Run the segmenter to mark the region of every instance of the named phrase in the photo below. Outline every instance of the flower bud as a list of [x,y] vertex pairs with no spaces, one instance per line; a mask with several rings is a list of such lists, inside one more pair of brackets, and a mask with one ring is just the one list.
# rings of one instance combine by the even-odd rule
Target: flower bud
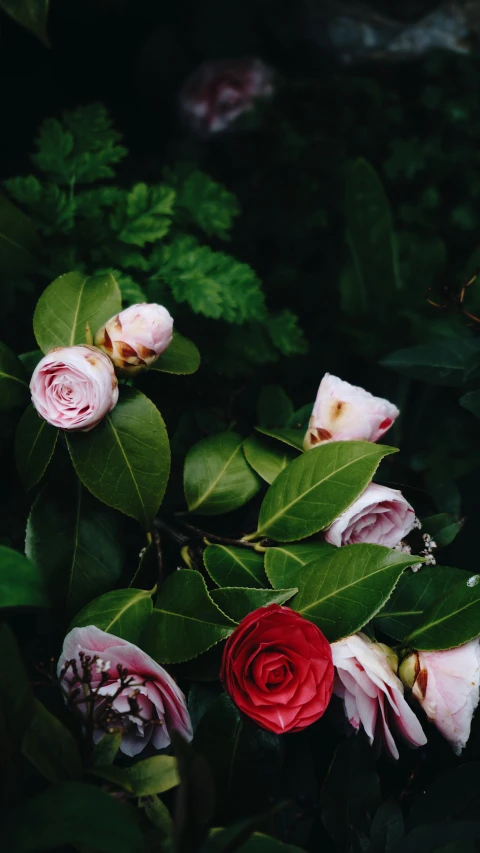
[[408,690],[412,690],[420,670],[418,656],[418,652],[411,652],[401,662],[398,673],[401,680],[404,685]]
[[165,307],[152,303],[134,304],[113,317],[97,331],[94,341],[96,346],[108,355],[117,369],[125,375],[131,376],[151,366],[172,342],[173,319]]
[[66,430],[90,431],[114,407],[118,400],[118,384],[111,361],[104,354],[94,347],[83,345],[69,347],[57,347],[50,351],[38,364],[31,378],[30,387],[33,405],[41,417],[53,426]]

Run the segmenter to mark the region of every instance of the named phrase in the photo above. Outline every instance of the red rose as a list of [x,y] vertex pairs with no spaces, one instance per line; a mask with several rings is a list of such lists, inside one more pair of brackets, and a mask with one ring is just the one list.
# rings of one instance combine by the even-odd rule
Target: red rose
[[256,98],[268,97],[273,94],[272,71],[258,58],[246,57],[239,59],[203,62],[188,79],[182,88],[179,98],[181,114],[191,129],[201,134],[210,134],[225,130],[240,115],[252,109]]
[[239,709],[264,728],[277,734],[304,729],[322,716],[332,696],[334,672],[330,645],[320,630],[312,623],[290,609],[273,604],[258,609],[246,616],[228,639],[224,651],[220,676],[225,688]]

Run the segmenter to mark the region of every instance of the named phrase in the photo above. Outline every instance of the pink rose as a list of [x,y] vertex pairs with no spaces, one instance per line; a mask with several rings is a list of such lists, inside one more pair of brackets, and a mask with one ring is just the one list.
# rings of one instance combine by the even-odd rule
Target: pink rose
[[92,626],[71,629],[66,636],[57,668],[57,672],[67,704],[78,711],[84,720],[88,720],[93,701],[94,742],[98,742],[107,728],[119,728],[124,731],[120,750],[128,756],[135,756],[149,744],[159,751],[171,744],[171,731],[177,731],[189,742],[193,735],[190,717],[187,710],[185,696],[168,673],[148,655],[135,645]]
[[353,727],[358,730],[361,724],[372,744],[377,735],[381,737],[387,750],[393,758],[398,759],[399,753],[391,730],[392,726],[413,748],[424,745],[427,740],[418,719],[404,698],[402,683],[395,673],[396,665],[396,654],[386,646],[371,641],[361,632],[332,644],[332,655],[336,672],[333,692],[343,700],[346,716]]
[[195,131],[202,134],[210,134],[225,130],[237,117],[253,108],[255,98],[268,97],[273,93],[272,72],[259,58],[248,58],[206,62],[199,66],[184,84],[179,96],[181,112],[186,123]]
[[400,674],[405,683],[412,688],[412,694],[420,703],[428,718],[451,744],[456,754],[460,754],[469,739],[472,718],[479,701],[480,685],[480,640],[476,638],[468,643],[450,650],[426,652],[414,652],[405,659],[400,668]]
[[365,490],[347,510],[342,513],[325,532],[325,539],[331,544],[337,546],[360,543],[371,543],[393,548],[412,530],[415,522],[415,512],[400,491],[376,484],[371,482]]
[[398,408],[385,399],[376,397],[359,387],[355,386],[327,373],[323,378],[320,384],[309,425],[304,441],[304,449],[308,450],[322,442],[334,440],[362,440],[375,442],[388,430],[399,414]]
[[31,378],[30,387],[33,404],[40,416],[54,426],[66,430],[90,431],[116,405],[118,398],[118,385],[111,360],[94,347],[83,345],[69,347],[52,349],[38,364]]
[[152,365],[157,359],[168,347],[172,341],[173,319],[165,307],[152,303],[134,304],[113,317],[96,332],[94,343],[109,356],[115,366],[125,374],[132,375]]

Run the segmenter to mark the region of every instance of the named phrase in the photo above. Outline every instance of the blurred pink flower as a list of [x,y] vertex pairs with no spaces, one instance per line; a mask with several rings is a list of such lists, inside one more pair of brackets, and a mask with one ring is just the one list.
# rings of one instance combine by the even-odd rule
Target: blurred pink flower
[[377,734],[381,737],[388,752],[395,760],[400,756],[391,730],[393,728],[410,746],[417,747],[425,744],[427,740],[418,719],[404,698],[402,683],[393,670],[392,665],[396,666],[396,656],[392,650],[382,644],[372,642],[363,633],[358,633],[332,644],[333,662],[336,670],[333,693],[343,700],[346,716],[353,727],[358,730],[362,725],[372,745]]
[[94,739],[98,743],[107,728],[120,728],[124,732],[120,750],[128,756],[135,756],[149,744],[159,751],[170,744],[172,731],[178,731],[188,742],[193,738],[192,727],[184,695],[170,675],[148,655],[135,645],[92,626],[72,629],[66,636],[57,669],[66,702],[78,711],[84,719],[88,719],[91,701],[93,701]]
[[400,491],[376,484],[371,483],[350,507],[341,514],[325,532],[325,539],[331,544],[337,546],[359,543],[371,543],[393,548],[412,530],[415,522],[415,512]]
[[190,128],[198,133],[207,135],[225,130],[239,116],[253,108],[255,99],[270,97],[273,93],[272,70],[258,58],[246,57],[247,58],[204,62],[197,68],[184,84],[179,94],[180,110],[183,118]]
[[414,652],[402,663],[400,673],[406,684],[412,687],[412,693],[424,710],[428,718],[451,744],[456,754],[460,754],[467,742],[470,734],[472,718],[479,701],[480,685],[480,640],[477,638],[463,645],[446,651]]
[[342,440],[362,440],[374,442],[381,438],[391,426],[400,413],[397,407],[385,399],[376,397],[364,390],[327,373],[323,378],[320,384],[309,425],[304,441],[304,450],[309,450],[322,442]]
[[30,384],[32,402],[39,415],[52,425],[65,430],[74,430],[89,431],[117,404],[119,394],[117,381],[112,363],[106,355],[94,347],[82,345],[67,347],[58,347],[51,350],[38,364],[33,373]]

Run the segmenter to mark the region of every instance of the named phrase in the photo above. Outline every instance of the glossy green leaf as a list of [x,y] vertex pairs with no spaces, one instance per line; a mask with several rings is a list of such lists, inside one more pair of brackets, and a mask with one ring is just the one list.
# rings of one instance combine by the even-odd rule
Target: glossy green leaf
[[61,721],[51,714],[39,700],[35,698],[34,709],[34,716],[24,734],[22,742],[22,751],[24,755],[48,781],[54,784],[69,780],[80,779],[82,775],[82,763],[74,737]]
[[4,344],[0,342],[0,411],[7,411],[28,402],[29,396],[28,384],[25,370],[21,362],[13,352]]
[[314,560],[320,560],[329,553],[333,553],[335,547],[320,540],[294,545],[284,544],[286,545],[267,548],[265,555],[265,569],[268,579],[275,590],[295,585],[297,576],[302,567]]
[[423,620],[424,615],[439,598],[448,596],[451,589],[458,582],[469,579],[467,574],[461,569],[437,565],[433,566],[425,566],[418,572],[405,572],[401,577],[391,596],[376,617],[376,624],[380,630],[396,640],[403,641]]
[[208,546],[204,552],[204,561],[208,572],[214,582],[220,587],[232,586],[253,587],[264,587],[267,583],[264,567],[264,555],[253,550],[213,544]]
[[54,347],[87,343],[87,326],[94,335],[100,326],[121,310],[121,294],[117,283],[111,274],[101,274],[94,276],[87,276],[79,272],[69,272],[55,279],[44,291],[37,304],[33,320],[35,337],[41,350],[45,353]]
[[11,18],[38,38],[45,46],[50,47],[46,27],[49,9],[50,0],[0,0],[0,8],[8,14]]
[[243,453],[242,446],[243,438],[235,432],[225,432],[201,440],[190,449],[185,460],[184,477],[184,488],[188,509],[204,515],[214,515],[221,514],[234,510],[248,502],[259,490],[261,481],[248,464]]
[[42,573],[51,596],[53,604],[62,618],[68,620],[89,601],[113,586],[120,576],[123,560],[123,551],[116,517],[110,510],[97,501],[78,483],[60,483],[53,481],[39,493],[33,505],[27,524],[25,549],[27,555]]
[[360,630],[383,606],[391,594],[403,570],[420,559],[382,546],[366,544],[356,544],[335,549],[300,568],[296,577],[296,585],[300,590],[290,605],[294,610],[317,625],[331,642]]
[[160,505],[166,488],[170,469],[170,452],[168,438],[164,422],[157,408],[144,394],[130,387],[122,387],[119,402],[107,417],[90,432],[67,435],[68,448],[77,474],[81,481],[99,500],[137,519],[146,529],[150,528]]
[[263,441],[253,434],[243,442],[243,450],[248,463],[267,483],[271,484],[277,477],[297,455],[296,451],[281,444],[275,445],[271,442]]
[[222,610],[225,613],[234,621],[239,622],[247,615],[258,608],[263,607],[275,603],[281,605],[288,601],[298,592],[298,588],[284,589],[278,589],[274,590],[232,587],[225,587],[210,591],[211,597]]
[[[269,835],[257,832],[247,832],[248,824],[252,826],[262,824],[261,815],[253,819],[247,820],[226,829],[214,829],[210,835],[208,840],[200,849],[199,853],[228,853],[233,850],[237,853],[302,853],[302,848],[281,841]],[[242,843],[241,838],[247,838]]]
[[[38,268],[38,258],[41,252],[41,245],[31,220],[4,195],[0,193],[0,271],[9,274],[22,274],[34,271]],[[12,7],[15,0],[11,0]],[[5,4],[5,0],[0,5]]]
[[143,850],[143,838],[135,818],[126,805],[98,787],[74,781],[70,781],[47,789],[33,798],[21,803],[3,824],[4,838],[9,840],[7,849],[12,853],[29,853],[36,850],[48,850],[66,845],[78,846],[84,845],[100,853],[138,853]]
[[15,456],[17,468],[21,481],[27,490],[33,488],[41,479],[52,457],[58,437],[58,429],[50,425],[38,415],[32,404],[27,407],[18,424],[15,437]]
[[140,636],[153,609],[152,592],[133,588],[110,591],[87,604],[75,617],[72,622],[70,628],[92,625],[106,632],[135,644],[139,642]]
[[41,570],[23,555],[7,547],[0,546],[0,608],[21,607],[47,608],[50,604],[44,578]]
[[306,538],[327,527],[360,495],[372,478],[382,458],[386,455],[395,452],[394,448],[376,445],[370,442],[350,441],[340,441],[321,445],[295,459],[276,479],[268,490],[261,507],[257,532],[258,536],[268,536],[283,542]]
[[473,414],[478,418],[480,418],[480,391],[476,391],[470,392],[462,396],[459,401],[461,406],[466,409]]
[[299,451],[303,451],[304,432],[296,429],[287,428],[279,429],[269,429],[258,426],[255,427],[256,431],[264,435],[277,440],[294,448]]
[[260,426],[266,428],[284,427],[294,412],[292,402],[282,387],[278,385],[268,385],[261,388],[257,404],[258,420]]
[[129,768],[128,775],[132,786],[132,790],[135,796],[145,796],[162,793],[178,785],[180,781],[177,766],[177,760],[174,756],[158,755],[136,762],[133,766]]
[[463,521],[459,516],[452,513],[439,513],[439,514],[427,517],[422,520],[423,531],[429,534],[434,540],[438,548],[443,548],[450,544],[456,537],[463,527]]
[[167,349],[150,368],[152,370],[174,374],[183,375],[196,373],[200,365],[200,354],[195,344],[190,340],[175,332],[171,343]]
[[142,639],[142,647],[160,663],[176,663],[194,658],[228,636],[235,629],[235,624],[214,602],[209,594],[204,579],[198,571],[182,569],[169,576],[161,587],[154,609],[146,626]]
[[434,385],[459,386],[463,383],[465,365],[472,354],[478,351],[479,345],[477,340],[464,338],[446,338],[446,339],[427,344],[423,344],[399,350],[390,354],[381,361],[382,365],[396,371],[402,375]]
[[448,595],[443,595],[423,614],[420,624],[409,635],[406,639],[406,643],[416,649],[421,650],[443,650],[461,645],[478,636],[480,621],[480,575],[467,576],[466,571],[464,579],[449,588]]

